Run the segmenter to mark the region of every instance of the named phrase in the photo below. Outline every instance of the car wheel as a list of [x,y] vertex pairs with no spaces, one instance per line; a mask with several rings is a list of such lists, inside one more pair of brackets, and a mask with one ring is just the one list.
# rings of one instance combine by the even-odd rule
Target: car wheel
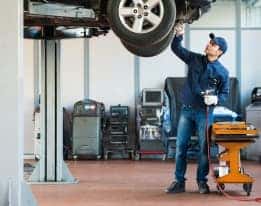
[[159,54],[165,50],[167,48],[171,41],[174,35],[174,30],[173,30],[168,34],[169,35],[160,41],[150,45],[140,46],[129,44],[123,41],[122,42],[125,48],[132,53],[138,56],[145,57],[150,57],[155,56]]
[[176,17],[176,5],[174,0],[146,0],[148,1],[140,0],[109,0],[107,10],[109,20],[112,30],[122,39],[126,42],[137,45],[145,45],[149,42],[150,44],[161,41],[170,31],[173,27]]

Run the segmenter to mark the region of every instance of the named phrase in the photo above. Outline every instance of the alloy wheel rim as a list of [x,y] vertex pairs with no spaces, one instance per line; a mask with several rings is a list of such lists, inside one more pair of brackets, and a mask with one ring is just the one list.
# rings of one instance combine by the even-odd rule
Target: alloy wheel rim
[[133,33],[142,34],[150,32],[154,30],[159,26],[162,21],[164,14],[164,8],[162,0],[122,0],[119,5],[118,13],[121,22],[124,27]]

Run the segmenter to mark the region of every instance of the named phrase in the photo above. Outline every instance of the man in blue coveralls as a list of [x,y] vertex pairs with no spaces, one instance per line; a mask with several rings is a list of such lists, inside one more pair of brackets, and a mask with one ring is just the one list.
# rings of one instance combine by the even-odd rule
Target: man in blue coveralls
[[[194,128],[195,127],[198,138],[200,150],[198,158],[197,179],[198,186],[200,194],[205,194],[209,193],[209,187],[207,183],[207,176],[209,172],[209,167],[206,135],[206,109],[208,106],[208,124],[211,125],[213,121],[213,110],[215,105],[224,103],[229,93],[229,75],[227,69],[219,62],[219,58],[227,51],[227,44],[225,39],[221,37],[216,37],[212,32],[210,35],[210,40],[205,49],[205,55],[192,52],[181,46],[181,42],[183,38],[184,30],[183,24],[175,27],[176,34],[173,40],[171,47],[174,53],[183,61],[188,65],[188,72],[186,80],[180,93],[179,101],[180,99],[182,106],[177,130],[176,151],[176,162],[175,179],[166,190],[167,193],[178,193],[185,192],[185,174],[187,166],[186,156],[189,142]],[[212,95],[206,93],[206,91],[212,90]]]

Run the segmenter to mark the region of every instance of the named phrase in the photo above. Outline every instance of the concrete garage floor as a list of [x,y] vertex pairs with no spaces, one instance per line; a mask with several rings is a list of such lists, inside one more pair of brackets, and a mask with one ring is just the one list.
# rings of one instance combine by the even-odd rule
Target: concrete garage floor
[[[217,192],[215,184],[211,178],[209,182],[211,193],[207,195],[197,193],[197,188],[195,180],[196,168],[196,163],[189,163],[187,174],[186,193],[176,194],[166,194],[164,190],[172,180],[172,173],[174,165],[172,161],[148,160],[135,161],[123,160],[109,160],[107,161],[69,161],[68,164],[74,176],[80,180],[79,184],[67,185],[32,185],[33,192],[40,206],[176,206],[190,205],[197,206],[234,206],[249,205],[247,206],[261,205],[261,203],[253,202],[240,202],[233,200],[228,200]],[[256,162],[242,162],[246,172],[256,179],[250,197],[261,197],[261,164]],[[231,184],[226,186],[226,191],[234,195],[246,195],[242,188],[242,184]]]

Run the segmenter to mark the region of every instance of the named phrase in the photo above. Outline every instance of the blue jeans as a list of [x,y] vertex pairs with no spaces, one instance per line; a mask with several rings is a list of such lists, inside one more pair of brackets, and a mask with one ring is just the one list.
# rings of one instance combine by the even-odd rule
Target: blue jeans
[[[200,152],[199,150],[198,161],[197,178],[197,182],[207,182],[207,176],[209,172],[209,167],[207,149],[207,141],[205,136],[206,120],[206,111],[202,109],[195,109],[189,106],[185,106],[183,105],[181,110],[180,117],[177,130],[176,153],[176,168],[175,175],[176,181],[180,182],[184,182],[186,180],[184,176],[185,176],[187,165],[187,160],[186,160],[188,145],[193,132],[196,128],[196,132],[198,137]],[[211,111],[208,120],[208,125],[211,125],[213,121],[213,116]]]

